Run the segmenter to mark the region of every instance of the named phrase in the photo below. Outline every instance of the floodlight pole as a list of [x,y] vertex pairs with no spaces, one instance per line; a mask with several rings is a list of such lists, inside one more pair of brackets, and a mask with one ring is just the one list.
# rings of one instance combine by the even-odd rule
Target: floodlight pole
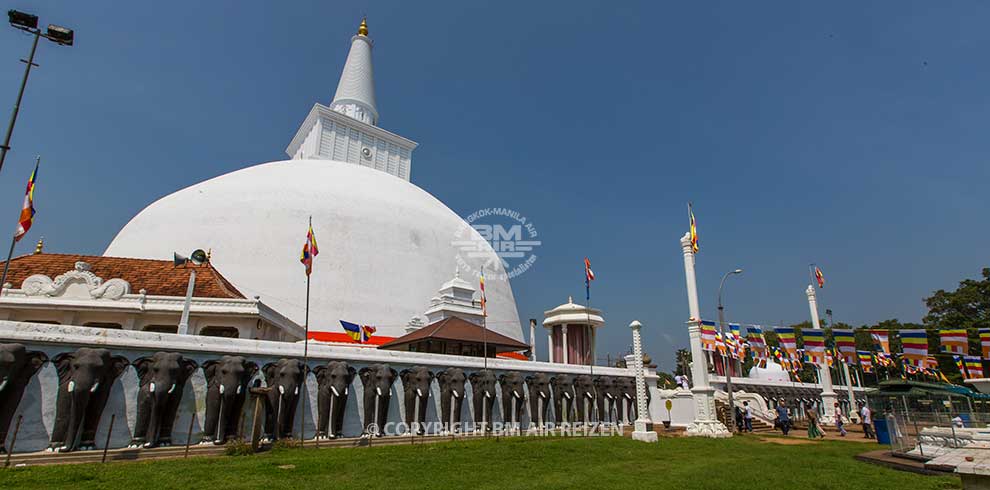
[[[733,364],[731,353],[726,357],[725,368],[726,388],[727,392],[729,413],[732,423],[729,428],[730,432],[736,432],[737,426],[737,420],[735,414],[735,408],[733,399],[732,380],[731,372]],[[719,332],[723,339],[726,339],[725,329],[724,310],[722,302],[722,291],[726,280],[730,275],[743,273],[741,269],[735,269],[724,274],[719,285],[717,305],[719,321]]]
[[16,101],[6,132],[3,144],[0,147],[0,171],[2,171],[3,164],[7,153],[10,148],[10,142],[23,96],[29,76],[32,67],[37,65],[33,62],[41,32],[37,29],[27,31],[33,33],[34,37],[30,54],[27,60],[22,60],[26,65]]

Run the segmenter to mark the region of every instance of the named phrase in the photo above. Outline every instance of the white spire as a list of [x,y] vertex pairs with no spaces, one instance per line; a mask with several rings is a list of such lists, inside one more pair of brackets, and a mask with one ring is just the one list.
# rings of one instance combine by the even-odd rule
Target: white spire
[[378,113],[375,100],[373,67],[371,55],[373,44],[369,37],[366,19],[363,19],[358,30],[358,34],[352,37],[352,44],[333,100],[329,108],[333,110],[368,124],[377,125]]

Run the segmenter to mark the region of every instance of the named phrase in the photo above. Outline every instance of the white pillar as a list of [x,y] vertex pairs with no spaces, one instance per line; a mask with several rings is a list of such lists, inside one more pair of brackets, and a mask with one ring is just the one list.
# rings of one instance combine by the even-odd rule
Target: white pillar
[[530,323],[530,333],[529,337],[530,343],[530,360],[534,362],[536,361],[536,342],[535,338],[536,326],[536,320],[531,318]]
[[[837,400],[833,387],[830,372],[827,364],[819,368],[819,377],[822,390],[821,396],[824,408],[821,420],[823,424],[831,425],[835,423],[834,410],[834,405]],[[821,328],[817,305],[815,290],[812,285],[808,285],[806,290],[813,328],[821,330]]]
[[553,327],[548,329],[548,362],[553,363],[554,361],[554,348],[553,331]]
[[639,321],[634,320],[629,326],[632,330],[634,358],[638,362],[633,362],[633,368],[635,373],[637,417],[634,423],[634,431],[632,435],[633,440],[648,442],[658,442],[658,436],[656,432],[652,431],[647,431],[647,424],[650,423],[648,408],[646,400],[646,386],[642,359],[641,326]]
[[714,389],[709,385],[706,357],[702,347],[701,338],[701,320],[695,273],[695,258],[690,237],[690,233],[686,233],[680,240],[683,252],[687,292],[690,314],[688,323],[692,361],[691,371],[693,380],[692,393],[695,406],[695,418],[693,423],[688,426],[686,434],[690,436],[723,437],[730,437],[731,433],[716,417],[715,412]]
[[595,364],[596,354],[596,328],[593,324],[589,324],[589,328],[591,335],[591,355],[590,364],[593,365]]
[[561,325],[562,333],[562,361],[565,365],[569,363],[568,354],[568,342],[567,333],[568,331],[567,324]]

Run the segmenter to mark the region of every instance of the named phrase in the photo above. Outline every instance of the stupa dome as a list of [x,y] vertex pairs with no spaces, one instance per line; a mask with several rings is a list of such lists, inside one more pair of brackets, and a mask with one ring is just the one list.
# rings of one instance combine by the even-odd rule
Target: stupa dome
[[174,250],[184,255],[195,249],[212,249],[211,263],[247,296],[260,295],[265,303],[302,325],[305,311],[306,277],[299,259],[311,215],[319,247],[312,276],[310,331],[342,332],[339,319],[378,327],[377,335],[393,337],[404,335],[409,318],[423,314],[439,287],[450,280],[459,260],[474,271],[470,273],[462,268],[460,275],[470,286],[483,262],[487,265],[488,328],[521,341],[522,334],[514,298],[508,281],[494,279],[505,275],[500,260],[489,246],[486,257],[458,257],[452,241],[466,223],[438,199],[408,181],[368,167],[330,160],[297,159],[256,165],[216,177],[167,195],[142,210],[121,230],[103,254],[109,256],[170,259]]

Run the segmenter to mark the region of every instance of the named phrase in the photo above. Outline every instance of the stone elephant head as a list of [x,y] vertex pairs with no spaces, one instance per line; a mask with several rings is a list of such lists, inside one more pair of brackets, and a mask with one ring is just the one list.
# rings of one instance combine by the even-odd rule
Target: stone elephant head
[[465,395],[465,383],[467,378],[462,369],[454,367],[450,367],[439,373],[437,376],[439,386],[441,411],[440,418],[447,431],[460,432],[461,412]]
[[427,406],[431,391],[432,382],[435,376],[428,368],[421,366],[415,366],[411,368],[402,370],[399,375],[403,383],[405,417],[405,421],[409,431],[413,432],[415,423],[415,433],[420,434],[425,433],[425,425]]
[[314,369],[318,385],[318,417],[317,438],[334,438],[342,436],[343,423],[346,406],[349,394],[349,388],[356,374],[356,370],[343,361],[329,361],[326,366],[319,366]]
[[48,359],[45,353],[38,351],[28,351],[23,344],[10,343],[12,344],[0,344],[0,453],[6,453],[5,443],[11,422],[25,390],[30,380],[38,371]]
[[262,369],[269,390],[266,396],[266,414],[265,431],[268,439],[273,440],[284,438],[291,438],[294,425],[294,419],[298,401],[301,393],[305,389],[304,380],[308,370],[301,360],[284,358],[272,363],[266,364]]
[[579,375],[574,378],[574,389],[576,397],[575,409],[577,413],[576,419],[587,423],[592,421],[597,397],[596,390],[593,378],[589,375]]
[[129,447],[155,447],[160,445],[167,446],[171,444],[172,430],[186,382],[198,366],[194,360],[184,358],[181,354],[172,352],[157,352],[151,356],[137,359],[132,364],[136,369],[139,380],[139,389],[137,399],[137,413],[134,434]]
[[498,378],[502,393],[502,405],[503,423],[512,423],[517,424],[521,422],[522,415],[525,403],[525,379],[521,373],[514,371],[510,371],[499,376]]
[[576,406],[575,401],[576,397],[573,377],[566,374],[557,374],[550,379],[551,387],[553,394],[554,413],[556,424],[573,423],[575,418],[576,410]]
[[[625,413],[628,418],[627,422],[633,422],[637,417],[637,411],[636,390],[635,379],[630,377],[621,377],[617,378],[619,406],[617,410],[620,417]],[[646,390],[648,396],[650,391]]]
[[109,350],[83,347],[74,352],[63,353],[56,356],[51,360],[57,370],[59,379],[59,388],[57,396],[55,422],[50,443],[49,450],[60,452],[78,449],[96,449],[95,436],[100,419],[110,394],[113,382],[129,365],[127,358],[111,355]]
[[531,419],[531,426],[537,424],[541,426],[546,423],[549,419],[548,415],[552,406],[552,388],[550,382],[550,377],[544,373],[535,373],[525,378],[529,396]]
[[247,396],[248,384],[258,370],[258,365],[240,356],[224,356],[219,359],[205,362],[202,367],[207,381],[206,412],[203,443],[211,442],[219,445],[225,443],[228,437],[236,436],[244,402]]
[[482,370],[470,374],[469,378],[472,388],[472,398],[474,409],[474,414],[475,432],[483,427],[485,431],[491,431],[492,413],[496,396],[495,386],[497,381],[496,377],[492,371],[488,370]]
[[593,381],[598,396],[597,399],[598,421],[601,423],[616,423],[616,412],[619,393],[619,387],[615,377],[609,376],[596,376]]
[[364,390],[363,396],[364,410],[364,434],[371,436],[383,436],[391,397],[391,387],[398,375],[397,371],[384,364],[373,364],[358,371]]

